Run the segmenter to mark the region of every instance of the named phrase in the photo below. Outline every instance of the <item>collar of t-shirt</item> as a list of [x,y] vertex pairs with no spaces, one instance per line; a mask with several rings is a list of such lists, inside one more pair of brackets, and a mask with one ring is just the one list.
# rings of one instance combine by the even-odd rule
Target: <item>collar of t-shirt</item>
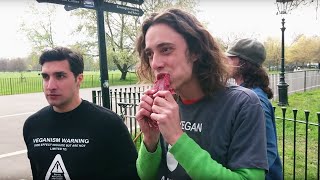
[[190,105],[195,103],[201,100],[203,98],[198,98],[200,99],[194,99],[182,100],[181,98],[182,103],[186,105]]

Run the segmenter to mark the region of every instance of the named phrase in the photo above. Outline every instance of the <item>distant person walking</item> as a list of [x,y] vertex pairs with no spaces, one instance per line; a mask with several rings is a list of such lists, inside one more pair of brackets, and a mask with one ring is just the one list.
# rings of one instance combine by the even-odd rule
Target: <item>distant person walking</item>
[[242,86],[253,90],[257,94],[259,98],[264,111],[266,123],[267,152],[268,158],[269,170],[266,176],[266,180],[278,180],[283,179],[282,166],[278,152],[277,137],[275,119],[274,110],[269,100],[273,97],[273,93],[269,86],[269,80],[268,75],[262,66],[262,65],[266,58],[266,52],[263,44],[253,39],[241,39],[232,46],[227,50],[228,62],[230,69],[230,75],[234,78],[236,83]]
[[82,56],[65,47],[58,47],[45,51],[41,54],[39,62],[41,66],[41,75],[43,79],[43,90],[49,106],[45,107],[29,117],[24,124],[23,131],[24,140],[26,144],[34,180],[95,180],[118,179],[138,179],[135,165],[137,157],[137,153],[126,126],[117,114],[103,107],[98,106],[80,98],[79,93],[80,84],[83,80],[83,72],[84,66]]

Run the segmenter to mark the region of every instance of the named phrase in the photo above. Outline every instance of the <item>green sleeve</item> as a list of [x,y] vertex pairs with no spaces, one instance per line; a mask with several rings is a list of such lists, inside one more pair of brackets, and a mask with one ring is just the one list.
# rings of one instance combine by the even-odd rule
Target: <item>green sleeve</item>
[[157,172],[161,161],[161,156],[162,150],[160,144],[161,143],[158,143],[156,151],[152,153],[148,152],[143,142],[142,141],[141,146],[139,152],[138,158],[136,164],[137,168],[137,172],[141,180],[149,180],[156,179]]
[[[265,180],[265,171],[262,169],[248,169],[242,168],[244,169],[238,169],[233,171],[224,167],[220,164],[211,158],[210,154],[204,150],[194,141],[185,133],[184,133],[172,147],[169,151],[186,171],[189,176],[194,180],[210,179],[237,180],[260,180],[258,179]],[[186,154],[192,154],[192,156],[186,156]]]

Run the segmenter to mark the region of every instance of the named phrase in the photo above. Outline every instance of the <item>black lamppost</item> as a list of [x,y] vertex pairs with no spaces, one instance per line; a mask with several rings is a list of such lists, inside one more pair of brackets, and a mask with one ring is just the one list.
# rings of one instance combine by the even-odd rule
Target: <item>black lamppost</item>
[[[285,49],[284,36],[284,32],[286,28],[284,27],[285,21],[284,17],[283,19],[282,17],[282,27],[280,28],[282,33],[282,42],[281,51],[282,49],[281,56],[281,69],[279,83],[276,85],[278,86],[279,100],[278,105],[280,106],[284,106],[288,105],[288,86],[289,86],[285,81]],[[277,5],[279,14],[287,14],[287,11],[289,11],[291,7],[293,0],[276,0]]]

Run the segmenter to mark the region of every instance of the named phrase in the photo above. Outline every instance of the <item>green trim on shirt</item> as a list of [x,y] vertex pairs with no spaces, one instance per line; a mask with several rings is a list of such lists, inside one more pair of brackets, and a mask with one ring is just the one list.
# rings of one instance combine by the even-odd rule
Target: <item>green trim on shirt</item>
[[[210,154],[204,150],[185,133],[178,139],[178,140],[171,148],[169,151],[186,171],[190,177],[194,180],[212,179],[231,180],[265,180],[265,170],[261,169],[248,168],[244,168],[238,169],[233,171],[224,167],[220,164],[211,158]],[[138,174],[141,180],[149,180],[156,179],[159,167],[161,160],[161,156],[162,150],[159,142],[156,151],[152,153],[148,152],[143,142],[142,142],[140,147],[139,154],[136,165]],[[192,154],[192,156],[186,156],[186,154]]]
[[[265,178],[265,170],[261,169],[252,169],[254,168],[247,169],[243,168],[232,171],[233,170],[228,169],[212,159],[209,153],[201,148],[198,144],[185,133],[178,139],[178,140],[171,148],[169,151],[186,171],[189,176],[194,180],[198,179],[202,180],[203,179],[210,179],[241,180],[248,179],[257,180],[261,179],[261,180]],[[186,156],[187,153],[190,156]]]
[[157,171],[158,171],[161,160],[161,155],[162,151],[159,141],[158,143],[156,151],[152,153],[148,152],[145,145],[142,140],[139,152],[138,157],[136,164],[137,168],[137,172],[141,180],[149,180],[156,179]]

